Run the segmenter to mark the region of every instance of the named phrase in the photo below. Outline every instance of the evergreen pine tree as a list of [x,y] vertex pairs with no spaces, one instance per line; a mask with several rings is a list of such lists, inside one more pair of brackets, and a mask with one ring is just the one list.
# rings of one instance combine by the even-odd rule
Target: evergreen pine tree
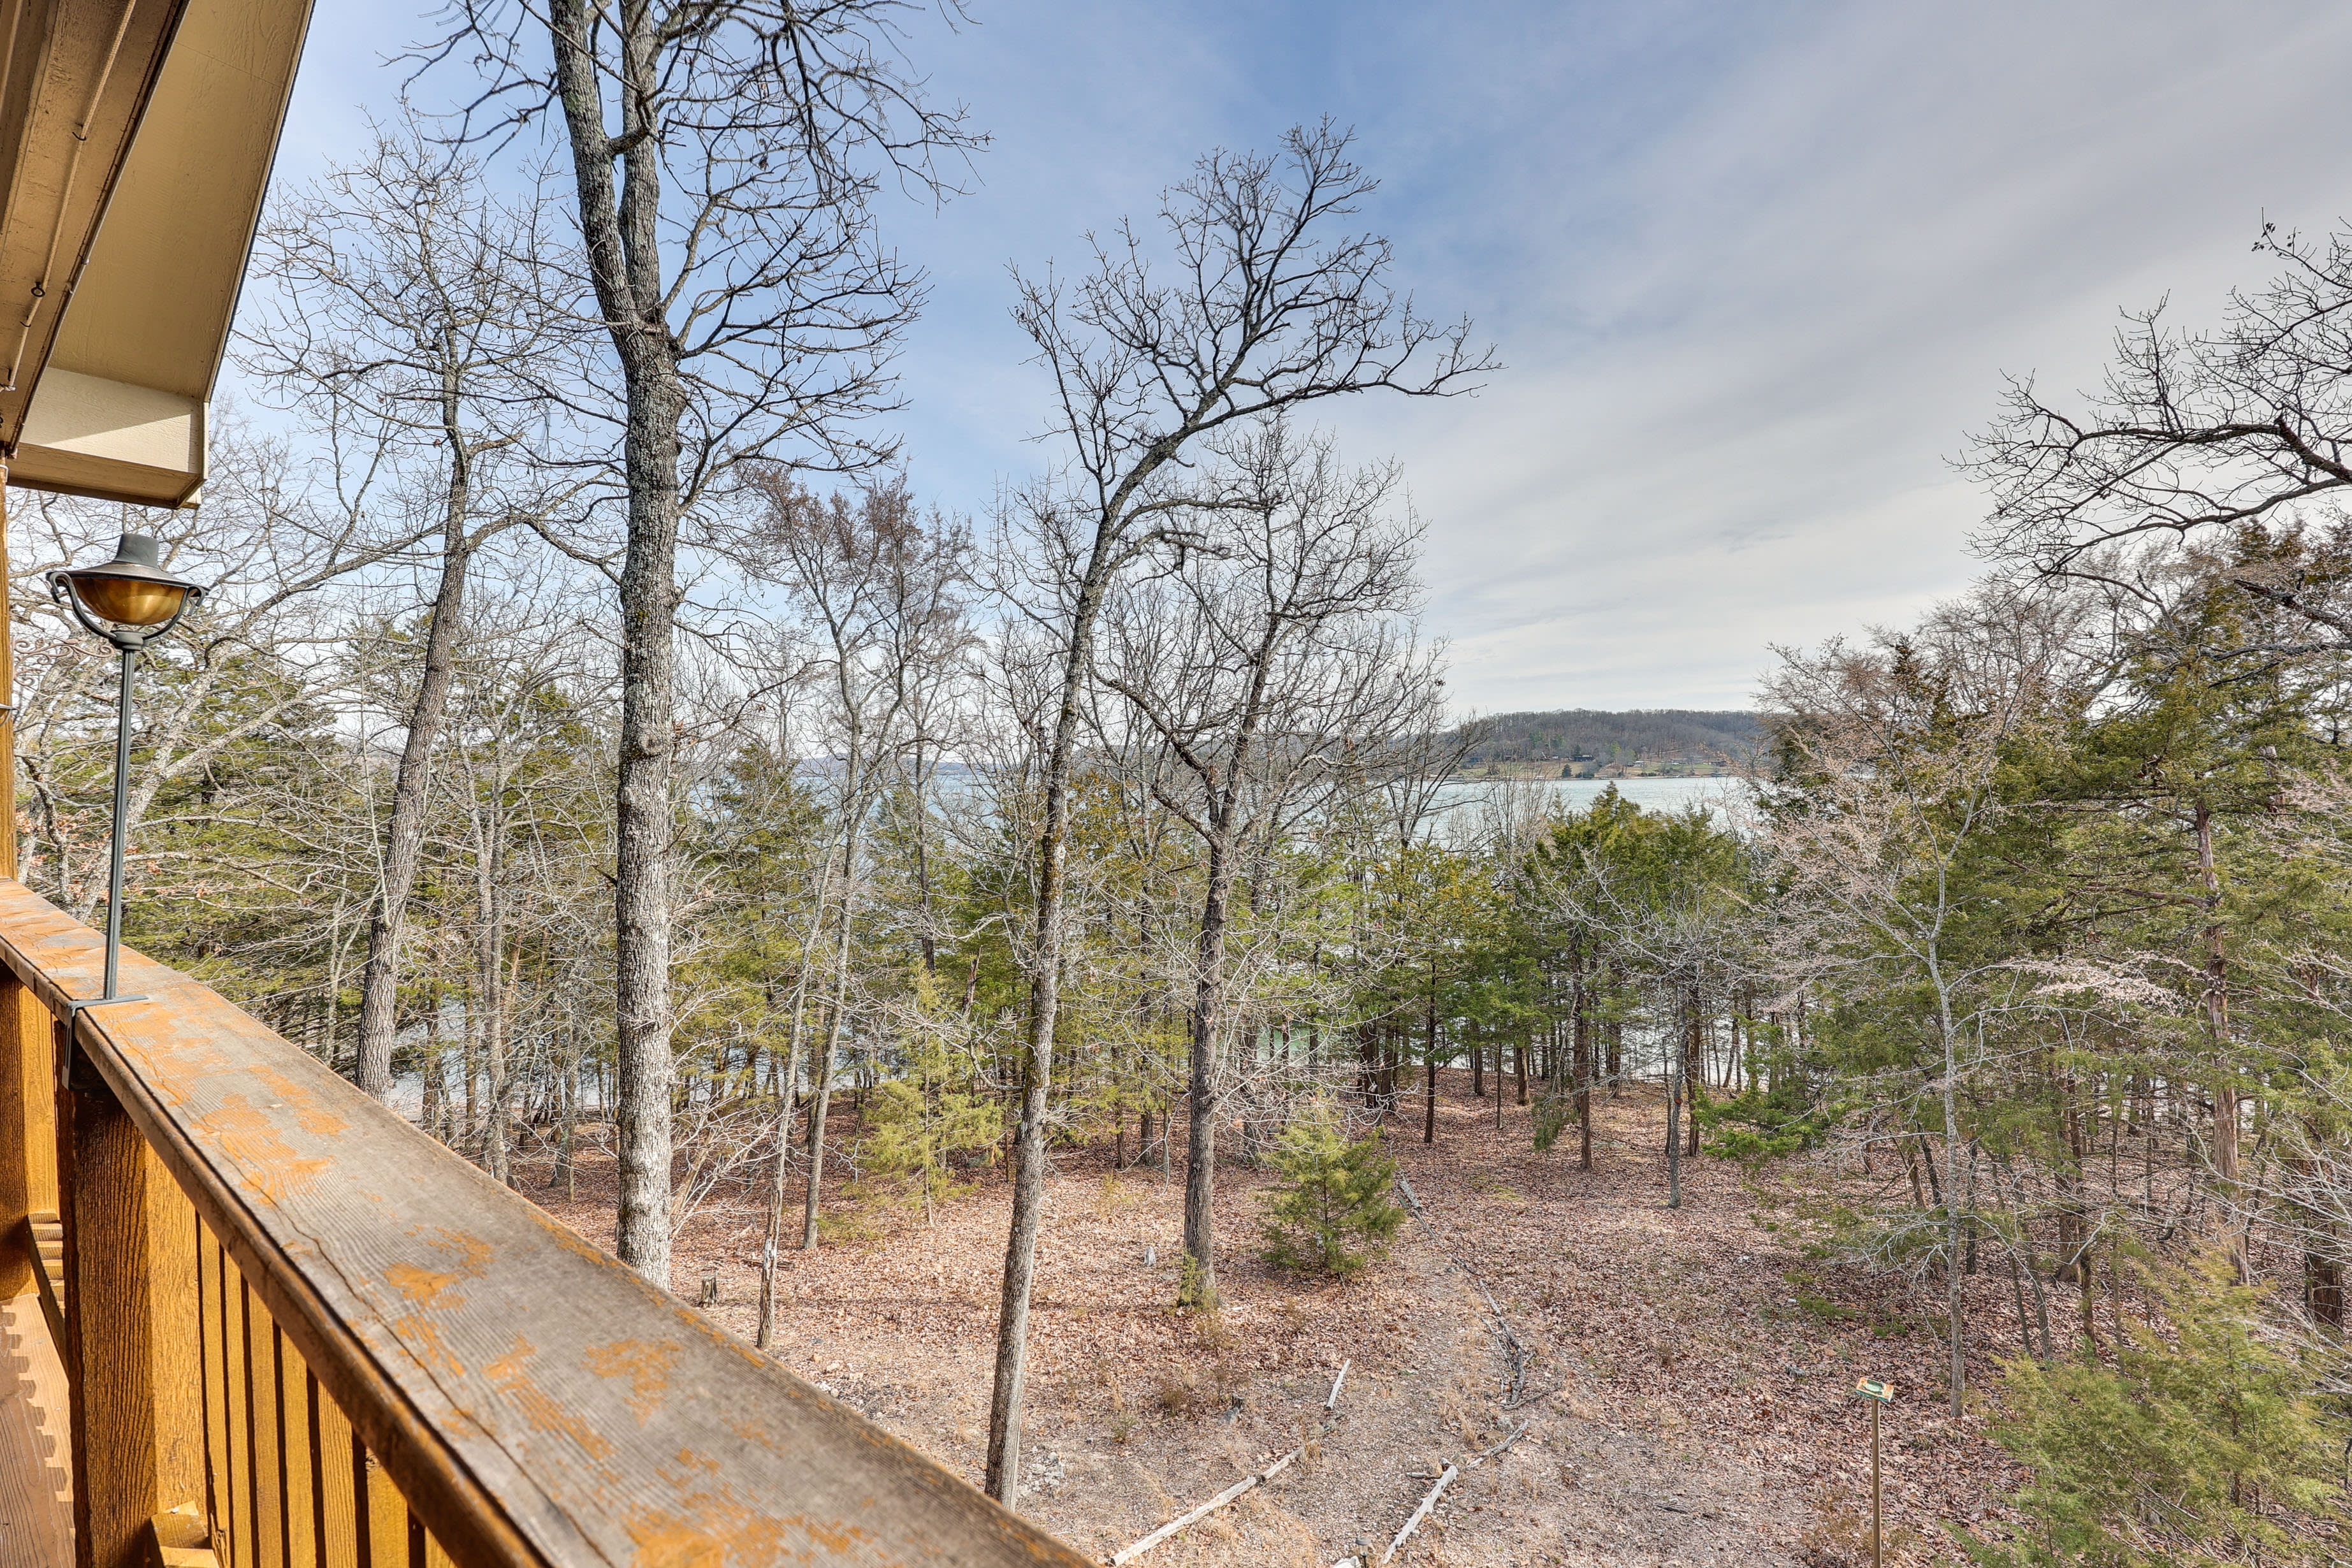
[[967,1190],[956,1178],[953,1155],[993,1147],[1002,1135],[1002,1116],[993,1100],[974,1092],[972,1063],[953,1043],[958,1021],[942,999],[935,976],[918,963],[913,970],[900,1074],[879,1084],[866,1113],[866,1130],[856,1153],[862,1186],[894,1190],[908,1203],[920,1205],[929,1224],[939,1202]]
[[2095,1360],[2047,1365],[2021,1357],[2004,1369],[2010,1417],[1995,1428],[1998,1440],[2032,1471],[2032,1480],[2013,1499],[2033,1522],[2033,1539],[2005,1545],[1971,1542],[1979,1562],[2004,1564],[2086,1564],[2107,1568],[2208,1562],[2296,1561],[2288,1513],[2315,1513],[2342,1501],[2336,1466],[2344,1434],[2332,1430],[2316,1404],[2317,1378],[2293,1354],[2264,1336],[2260,1290],[2237,1285],[2228,1256],[2217,1253],[2189,1267],[2150,1269],[2147,1279],[2164,1325],[2134,1324],[2112,1367]]
[[1382,1153],[1378,1132],[1356,1142],[1347,1139],[1328,1102],[1318,1101],[1312,1110],[1296,1119],[1276,1145],[1271,1158],[1281,1176],[1269,1194],[1265,1226],[1268,1260],[1284,1268],[1350,1278],[1381,1253],[1404,1217],[1404,1211],[1387,1200],[1397,1162]]

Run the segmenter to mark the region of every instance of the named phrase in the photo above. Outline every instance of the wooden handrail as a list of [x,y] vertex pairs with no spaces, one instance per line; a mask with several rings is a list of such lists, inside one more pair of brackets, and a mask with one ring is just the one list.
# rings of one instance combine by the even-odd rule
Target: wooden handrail
[[[68,1171],[68,1271],[131,1265],[75,1255],[74,1184],[105,1180],[106,1115],[117,1106],[412,1509],[461,1568],[797,1563],[1076,1564],[1085,1560],[874,1425],[708,1323],[191,978],[126,951],[121,985],[149,1000],[72,1013],[66,1139],[85,1138],[91,1171]],[[102,940],[16,882],[0,879],[0,964],[56,1016],[99,988]]]

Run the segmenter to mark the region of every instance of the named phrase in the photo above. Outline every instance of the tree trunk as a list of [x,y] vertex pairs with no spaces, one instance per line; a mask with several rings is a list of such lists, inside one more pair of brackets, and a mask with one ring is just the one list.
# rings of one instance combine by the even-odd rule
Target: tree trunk
[[[659,228],[661,149],[657,128],[641,121],[656,87],[660,13],[635,5],[611,16],[579,0],[551,0],[548,16],[558,95],[565,115],[588,271],[621,367],[626,411],[621,446],[627,493],[627,538],[620,585],[621,698],[614,871],[616,1070],[620,1169],[614,1248],[622,1260],[665,1291],[670,1285],[669,1195],[673,1159],[670,959],[673,841],[670,793],[674,743],[679,425],[685,404],[675,343],[666,322]],[[593,27],[619,27],[622,67],[614,95],[620,110],[623,177],[617,193]]]
[[425,1131],[446,1144],[448,1114],[446,1068],[439,1031],[441,999],[437,983],[429,990],[425,1016],[425,1049],[424,1069],[423,1116]]
[[2052,1276],[2055,1282],[2085,1285],[2084,1259],[2091,1244],[2085,1229],[2079,1119],[2072,1080],[2062,1077],[2057,1085],[2061,1104],[2061,1128],[2064,1152],[2054,1166],[2053,1175],[2057,1190],[2058,1262]]
[[[1101,523],[1075,605],[1067,643],[1062,650],[1062,689],[1042,777],[1043,819],[1040,829],[1029,1013],[1020,1119],[1013,1149],[1011,1211],[1002,1285],[984,1490],[1008,1508],[1014,1502],[1018,1486],[1021,1409],[1025,1381],[1026,1331],[1045,1173],[1044,1138],[1056,1026],[1066,878],[1069,784],[1096,623],[1110,572],[1111,524]],[[1163,1132],[1163,1172],[1171,1139]]]
[[1425,1108],[1424,1142],[1434,1143],[1438,1052],[1439,1044],[1436,993],[1437,978],[1436,962],[1433,956],[1430,965],[1425,1017],[1425,1043],[1427,1100]]
[[2033,1357],[2047,1365],[2050,1358],[2045,1352],[2036,1352],[2032,1322],[2028,1315],[2020,1265],[2014,1249],[2005,1249],[2012,1282],[2013,1298],[2018,1322],[2020,1342],[2027,1355]]
[[1690,1030],[1687,1025],[1675,1032],[1677,1056],[1668,1061],[1665,1075],[1666,1104],[1666,1146],[1669,1172],[1669,1209],[1678,1209],[1681,1205],[1681,1188],[1680,1184],[1682,1149],[1680,1135],[1681,1088],[1686,1075],[1685,1057],[1689,1049]]
[[[1943,1059],[1938,1091],[1945,1170],[1935,1196],[1944,1215],[1945,1241],[1944,1262],[1949,1338],[1949,1395],[1951,1415],[1956,1421],[1964,1416],[1966,1383],[1966,1334],[1959,1171],[1957,1163],[1961,1139],[1958,1105],[1960,1073],[1958,1026],[1953,1016],[1950,989],[1942,973],[1938,947],[1931,943],[1927,950],[1927,973],[1937,999],[1938,1030]],[[1931,1155],[1923,1156],[1932,1182],[1936,1175]]]
[[1425,1144],[1433,1144],[1435,1135],[1438,1068],[1433,1050],[1427,1058],[1425,1063],[1425,1095],[1423,1140]]
[[483,1131],[484,1167],[494,1180],[511,1186],[507,1108],[509,1072],[503,1026],[504,1007],[499,972],[503,937],[497,886],[498,835],[495,824],[489,825],[488,863],[483,868],[480,888],[481,905],[476,940],[476,987],[481,999],[481,1029],[487,1089]]
[[1702,1096],[1706,1040],[1710,1031],[1700,996],[1694,993],[1689,1024],[1690,1037],[1685,1054],[1684,1091],[1687,1113],[1685,1153],[1694,1156],[1699,1153],[1701,1131],[1695,1110]]
[[1580,1131],[1580,1169],[1588,1172],[1592,1170],[1593,1134],[1591,1086],[1593,1074],[1592,1021],[1580,973],[1573,987],[1571,1044],[1575,1079],[1576,1110]]
[[[2210,809],[2202,800],[2196,805],[2194,821],[2199,870],[2206,922],[2202,934],[2205,955],[2204,1003],[2209,1047],[2215,1068],[2213,1096],[2213,1162],[2215,1175],[2225,1207],[2238,1194],[2241,1171],[2240,1132],[2241,1105],[2229,1032],[2225,931],[2221,916],[2221,885],[2215,858]],[[2248,1266],[2241,1235],[2224,1243],[2242,1283],[2249,1279]]]
[[820,937],[831,879],[832,858],[828,853],[816,891],[813,917],[801,944],[793,994],[787,1049],[779,1071],[774,1137],[775,1161],[772,1174],[761,1260],[759,1306],[754,1346],[764,1351],[772,1344],[775,1318],[776,1286],[786,1196],[792,1123],[795,1113],[803,1050],[807,987],[812,967],[812,950]]
[[1230,847],[1220,831],[1207,839],[1207,873],[1196,955],[1194,1002],[1192,1009],[1188,1093],[1188,1162],[1183,1227],[1184,1271],[1180,1288],[1179,1305],[1207,1309],[1217,1304],[1213,1226],[1214,1133],[1218,1112],[1214,1079],[1216,1034],[1222,1023],[1226,931],[1232,868]]
[[1666,1085],[1666,1138],[1669,1182],[1669,1209],[1678,1209],[1681,1205],[1680,1182],[1682,1152],[1679,1133],[1680,1097],[1679,1074],[1670,1072]]
[[399,980],[407,903],[413,891],[425,840],[432,757],[445,718],[472,548],[467,528],[471,502],[471,452],[457,425],[455,391],[446,386],[442,403],[443,435],[450,458],[450,475],[445,494],[441,567],[427,626],[423,667],[394,782],[392,807],[384,830],[383,880],[373,910],[364,969],[355,1078],[361,1089],[382,1100],[390,1091]]
[[577,1201],[576,1122],[580,1112],[580,1064],[581,1042],[575,1023],[567,1026],[557,1086],[559,1126],[556,1153],[548,1185],[551,1189],[560,1185],[564,1189],[567,1201]]
[[856,883],[856,864],[865,808],[860,794],[864,782],[858,775],[858,751],[863,739],[853,726],[844,790],[843,855],[837,935],[829,1015],[816,1065],[814,1095],[807,1130],[808,1170],[805,1186],[802,1250],[816,1248],[824,1150],[824,1140],[840,1044],[845,1029]]
[[2305,1222],[2313,1227],[2305,1245],[2305,1263],[2306,1308],[2315,1321],[2340,1333],[2346,1325],[2346,1293],[2339,1239],[2333,1226],[2314,1220]]
[[483,1005],[478,985],[469,986],[466,994],[466,1019],[461,1048],[464,1115],[462,1129],[453,1143],[471,1159],[479,1159],[481,1122],[479,1089]]

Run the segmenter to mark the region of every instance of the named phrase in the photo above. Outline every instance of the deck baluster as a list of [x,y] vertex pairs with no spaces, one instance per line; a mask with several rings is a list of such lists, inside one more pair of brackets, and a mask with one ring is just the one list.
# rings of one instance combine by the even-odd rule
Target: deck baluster
[[195,1222],[193,1206],[101,1079],[78,1067],[60,1096],[60,1175],[65,1202],[67,1369],[74,1391],[72,1429],[77,1568],[147,1568],[158,1515],[203,1518],[205,1500]]

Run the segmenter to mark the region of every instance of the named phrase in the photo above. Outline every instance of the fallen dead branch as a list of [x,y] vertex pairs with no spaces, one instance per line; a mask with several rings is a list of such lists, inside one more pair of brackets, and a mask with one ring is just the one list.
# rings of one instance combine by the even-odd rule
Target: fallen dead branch
[[1409,1519],[1380,1555],[1368,1561],[1352,1556],[1337,1561],[1329,1568],[1372,1568],[1391,1561],[1430,1514],[1444,1493],[1460,1473],[1507,1450],[1529,1429],[1531,1424],[1523,1422],[1510,1431],[1505,1437],[1465,1461],[1460,1467],[1448,1465]]
[[1504,1341],[1509,1365],[1508,1386],[1501,1405],[1507,1410],[1523,1403],[1528,1360],[1528,1349],[1516,1333],[1496,1300],[1481,1278],[1471,1272],[1470,1278],[1486,1301],[1496,1329]]
[[[1196,1508],[1161,1526],[1142,1538],[1113,1553],[1108,1560],[1112,1568],[1119,1568],[1184,1529],[1233,1502],[1282,1471],[1304,1454],[1309,1444],[1328,1434],[1337,1422],[1326,1423],[1313,1436]],[[1327,1411],[1333,1410],[1352,1360],[1344,1361],[1332,1384],[1325,1405]]]
[[1487,1458],[1497,1456],[1510,1447],[1529,1429],[1529,1423],[1522,1422],[1502,1439],[1466,1461],[1465,1468],[1473,1467]]
[[1108,1561],[1116,1568],[1131,1561],[1192,1524],[1232,1502],[1282,1470],[1305,1451],[1303,1444],[1189,1512],[1171,1521],[1127,1547],[1112,1554]]
[[1460,1473],[1457,1468],[1448,1465],[1401,1530],[1396,1534],[1377,1561],[1381,1563],[1391,1561],[1433,1510],[1441,1497]]

